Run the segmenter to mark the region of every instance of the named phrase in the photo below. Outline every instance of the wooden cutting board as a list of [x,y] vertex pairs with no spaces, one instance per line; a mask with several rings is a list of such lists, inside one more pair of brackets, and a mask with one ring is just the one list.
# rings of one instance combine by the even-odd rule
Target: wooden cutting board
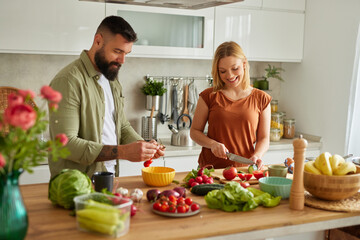
[[[215,171],[210,173],[213,176],[214,180],[222,184],[226,184],[227,182],[231,182],[228,180],[227,180],[224,178],[222,173],[224,169],[215,169]],[[259,182],[253,175],[252,178],[248,181],[251,185],[260,183]],[[242,171],[248,173],[248,167],[237,167],[238,172],[239,171]],[[241,182],[241,179],[238,177],[236,177],[236,178],[231,181],[233,181]],[[264,170],[268,168],[267,167],[263,167]]]

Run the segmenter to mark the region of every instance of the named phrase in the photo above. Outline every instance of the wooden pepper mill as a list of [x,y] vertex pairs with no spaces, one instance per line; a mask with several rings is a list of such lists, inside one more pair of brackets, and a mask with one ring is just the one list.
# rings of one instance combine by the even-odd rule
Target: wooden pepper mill
[[303,210],[304,206],[305,197],[304,196],[304,189],[303,176],[305,157],[305,152],[307,145],[308,144],[306,139],[303,139],[302,135],[301,134],[297,140],[296,138],[293,142],[294,152],[294,164],[293,181],[290,194],[290,209],[297,210]]

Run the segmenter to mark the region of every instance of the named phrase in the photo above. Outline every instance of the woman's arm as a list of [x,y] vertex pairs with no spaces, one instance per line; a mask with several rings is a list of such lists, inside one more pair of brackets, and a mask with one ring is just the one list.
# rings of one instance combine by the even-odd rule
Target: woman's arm
[[[263,156],[269,148],[269,144],[270,140],[269,138],[270,132],[270,125],[271,111],[270,104],[268,104],[268,106],[264,109],[260,115],[259,126],[258,125],[257,136],[257,140],[254,153],[252,157],[250,159],[256,162],[263,157]],[[261,167],[262,163],[261,163],[259,167]]]
[[209,109],[204,100],[203,100],[201,96],[198,101],[190,131],[190,135],[191,137],[195,142],[203,147],[211,149],[212,153],[217,157],[222,158],[226,158],[226,152],[229,152],[228,151],[224,144],[218,142],[212,139],[205,135],[203,131],[208,120],[209,110]]

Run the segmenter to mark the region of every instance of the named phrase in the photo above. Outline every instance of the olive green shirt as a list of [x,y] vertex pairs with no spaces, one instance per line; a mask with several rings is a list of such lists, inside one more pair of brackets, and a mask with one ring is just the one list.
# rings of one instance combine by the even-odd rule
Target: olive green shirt
[[[105,102],[104,93],[101,87],[98,83],[100,73],[96,71],[89,58],[85,50],[81,54],[79,58],[64,68],[55,76],[50,85],[54,90],[59,91],[62,95],[62,99],[56,112],[49,112],[49,120],[50,136],[53,140],[58,133],[65,133],[69,140],[66,146],[70,150],[70,155],[65,159],[60,159],[55,162],[49,157],[49,166],[52,178],[64,168],[77,169],[85,173],[90,177],[97,171],[107,171],[103,162],[94,162],[103,148],[102,139],[102,135],[105,111]],[[122,94],[122,86],[116,78],[114,81],[110,81],[110,85],[114,99],[116,132],[118,145],[126,144],[142,139],[131,126],[124,114],[124,98]],[[117,159],[116,172],[117,177],[119,173],[119,162]]]

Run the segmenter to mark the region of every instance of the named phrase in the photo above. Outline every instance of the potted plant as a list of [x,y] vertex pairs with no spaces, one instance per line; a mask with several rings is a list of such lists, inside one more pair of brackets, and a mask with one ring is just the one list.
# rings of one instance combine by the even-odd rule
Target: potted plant
[[151,110],[153,105],[156,108],[153,110],[158,110],[159,108],[159,102],[160,96],[162,96],[167,90],[164,86],[164,84],[165,83],[154,80],[151,78],[146,78],[146,82],[142,88],[141,87],[141,91],[146,95],[146,108],[147,110]]
[[265,76],[263,76],[263,79],[259,80],[257,80],[256,85],[254,82],[255,87],[256,87],[262,90],[269,90],[269,83],[268,78],[275,78],[281,81],[284,81],[280,75],[280,71],[285,71],[285,70],[279,67],[279,68],[272,66],[269,64],[268,63],[268,68],[265,69]]

